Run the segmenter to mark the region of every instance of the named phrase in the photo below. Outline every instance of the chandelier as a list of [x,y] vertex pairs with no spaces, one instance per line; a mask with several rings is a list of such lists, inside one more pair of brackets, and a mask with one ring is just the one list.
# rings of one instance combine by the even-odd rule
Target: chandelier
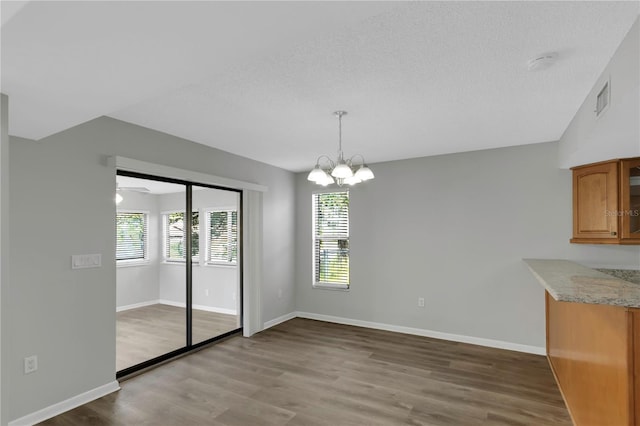
[[[307,179],[320,185],[325,186],[336,183],[340,186],[344,184],[352,185],[375,178],[373,172],[366,164],[362,155],[356,154],[345,161],[342,149],[342,117],[348,113],[345,111],[337,111],[333,114],[337,116],[339,123],[339,133],[338,156],[336,161],[334,161],[326,155],[321,155],[317,160],[314,169],[310,171]],[[359,165],[354,164],[355,157],[359,157],[361,161]],[[322,167],[321,160],[324,160]]]

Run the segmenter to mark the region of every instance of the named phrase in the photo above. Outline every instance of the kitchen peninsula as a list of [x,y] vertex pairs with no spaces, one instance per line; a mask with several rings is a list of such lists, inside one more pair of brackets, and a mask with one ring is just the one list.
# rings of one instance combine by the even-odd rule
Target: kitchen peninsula
[[606,273],[565,260],[524,259],[532,273],[545,288],[546,322],[546,351],[549,362],[575,425],[631,425],[640,424],[640,284],[621,279],[613,275],[623,276],[627,279],[634,280],[638,277],[637,271],[623,271],[613,270]]

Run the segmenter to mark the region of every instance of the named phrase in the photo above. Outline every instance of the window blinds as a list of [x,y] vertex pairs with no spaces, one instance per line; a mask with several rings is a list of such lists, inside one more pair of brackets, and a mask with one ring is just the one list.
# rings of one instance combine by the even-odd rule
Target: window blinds
[[[166,260],[183,261],[186,259],[185,254],[186,250],[185,227],[185,212],[175,212],[163,215],[165,231],[164,232],[164,256]],[[192,212],[192,257],[198,256],[199,250],[199,214],[196,212]]]
[[320,284],[325,283],[349,286],[349,194],[347,190],[343,192],[319,193],[313,195],[314,233],[314,282]]
[[208,257],[207,261],[213,263],[236,263],[238,254],[238,232],[237,211],[231,210],[226,211],[212,211],[208,212],[209,228],[209,232],[207,244],[208,248]]
[[147,252],[147,215],[144,213],[137,213],[117,212],[116,217],[116,260],[126,260],[145,259]]

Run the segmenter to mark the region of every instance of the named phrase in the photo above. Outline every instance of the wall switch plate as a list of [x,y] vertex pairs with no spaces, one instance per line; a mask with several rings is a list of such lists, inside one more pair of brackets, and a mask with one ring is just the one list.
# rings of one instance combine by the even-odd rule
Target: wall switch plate
[[419,297],[418,300],[418,307],[425,307],[425,299],[423,297]]
[[29,374],[35,372],[38,368],[38,360],[36,355],[35,355],[24,358],[24,374]]
[[81,255],[72,255],[71,258],[72,269],[93,268],[101,267],[101,254],[83,254]]
[[205,296],[209,296],[209,289],[205,289]]

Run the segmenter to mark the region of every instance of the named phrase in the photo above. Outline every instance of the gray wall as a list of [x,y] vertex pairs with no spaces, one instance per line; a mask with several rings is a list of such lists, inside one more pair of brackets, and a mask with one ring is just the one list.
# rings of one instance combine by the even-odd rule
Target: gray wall
[[[640,156],[640,24],[637,20],[600,76],[560,140],[559,165],[564,168],[616,158]],[[610,76],[611,101],[609,109],[596,119],[595,111],[596,98],[604,83]]]
[[[294,311],[294,175],[283,170],[168,135],[112,119],[102,117],[37,142],[11,137],[9,202],[12,215],[9,282],[3,280],[2,311],[2,384],[5,390],[10,383],[11,392],[2,394],[4,420],[12,420],[113,381],[115,377],[115,328],[116,288],[114,202],[115,170],[104,165],[106,157],[116,155],[266,185],[270,190],[263,195],[264,244],[263,289],[263,322]],[[70,255],[101,252],[102,268],[78,270],[70,269]],[[29,375],[22,374],[23,358],[34,354],[39,356],[39,371]],[[282,288],[282,298],[278,297],[277,288]]]
[[[373,164],[376,179],[351,188],[350,220],[351,228],[351,288],[348,292],[312,289],[311,193],[318,188],[306,181],[306,173],[297,174],[296,270],[297,286],[296,307],[300,311],[535,346],[543,348],[545,339],[543,290],[527,269],[521,258],[568,258],[590,264],[638,267],[640,247],[569,245],[572,229],[570,171],[557,168],[557,142]],[[426,299],[425,309],[417,306],[418,296]]]

